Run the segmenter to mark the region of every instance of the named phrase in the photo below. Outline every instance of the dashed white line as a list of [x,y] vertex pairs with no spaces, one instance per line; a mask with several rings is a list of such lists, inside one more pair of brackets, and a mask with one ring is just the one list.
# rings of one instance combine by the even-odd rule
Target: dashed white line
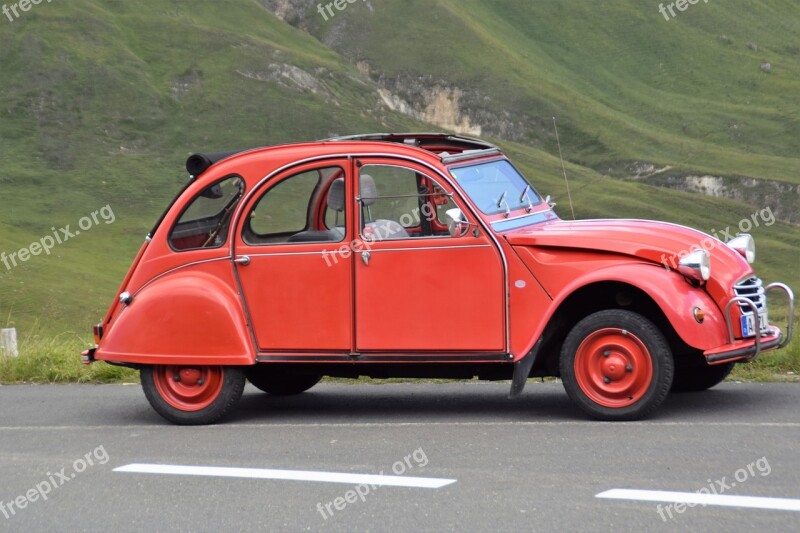
[[631,500],[670,503],[683,503],[691,505],[708,505],[790,511],[800,511],[800,499],[729,495],[649,490],[631,489],[612,489],[595,495],[597,498]]
[[195,476],[304,481],[358,485],[387,486],[437,489],[455,483],[456,479],[414,477],[408,476],[376,475],[328,472],[227,467],[145,464],[137,463],[115,468],[115,472]]

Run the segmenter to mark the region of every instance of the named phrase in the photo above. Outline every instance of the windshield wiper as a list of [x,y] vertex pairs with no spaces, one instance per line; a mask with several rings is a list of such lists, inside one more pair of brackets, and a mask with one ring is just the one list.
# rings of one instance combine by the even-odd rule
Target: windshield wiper
[[505,203],[505,208],[504,217],[508,218],[510,214],[510,207],[507,201],[506,200],[507,195],[507,191],[504,191],[497,203],[497,208],[501,208],[504,203]]
[[527,184],[519,200],[519,203],[522,204],[527,200],[526,212],[530,213],[533,209],[533,205],[529,195],[531,188],[530,184]]

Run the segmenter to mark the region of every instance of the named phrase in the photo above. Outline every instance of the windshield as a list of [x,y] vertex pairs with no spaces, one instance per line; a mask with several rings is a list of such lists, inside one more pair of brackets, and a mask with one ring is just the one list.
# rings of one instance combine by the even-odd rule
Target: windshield
[[484,214],[491,215],[506,212],[506,208],[513,210],[539,204],[541,199],[521,174],[505,159],[485,163],[451,169],[452,174],[466,193]]

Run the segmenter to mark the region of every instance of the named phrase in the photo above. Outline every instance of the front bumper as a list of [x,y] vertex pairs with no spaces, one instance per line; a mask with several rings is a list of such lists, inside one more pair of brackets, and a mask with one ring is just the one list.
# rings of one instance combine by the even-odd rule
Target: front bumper
[[[707,363],[711,365],[751,360],[756,358],[760,353],[785,347],[792,340],[794,321],[794,296],[792,291],[787,285],[780,283],[774,283],[765,288],[766,292],[775,289],[780,290],[786,294],[788,305],[788,322],[785,335],[777,326],[767,326],[763,332],[759,319],[759,312],[754,303],[746,297],[734,297],[728,304],[725,311],[725,318],[728,330],[729,344],[704,352]],[[742,304],[751,308],[756,321],[756,335],[752,338],[736,339],[734,333],[733,322],[731,318],[731,308],[734,303]]]

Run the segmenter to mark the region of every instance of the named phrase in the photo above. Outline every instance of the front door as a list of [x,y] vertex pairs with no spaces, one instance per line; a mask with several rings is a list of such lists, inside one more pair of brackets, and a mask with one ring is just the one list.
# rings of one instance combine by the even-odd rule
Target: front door
[[421,357],[434,352],[466,352],[497,353],[505,351],[505,288],[503,260],[495,244],[483,228],[476,225],[463,237],[450,237],[444,214],[449,208],[460,207],[473,224],[474,218],[441,180],[436,180],[422,167],[389,159],[363,159],[358,162],[358,201],[356,205],[357,228],[363,248],[354,254],[355,286],[356,352],[418,352]]
[[354,197],[347,177],[350,171],[347,160],[304,166],[270,180],[267,186],[258,191],[244,209],[236,241],[237,270],[259,352],[295,352],[301,356],[315,352],[350,353],[353,342],[352,260],[347,243],[351,241],[347,223],[352,214],[352,202],[346,202],[347,195]]

